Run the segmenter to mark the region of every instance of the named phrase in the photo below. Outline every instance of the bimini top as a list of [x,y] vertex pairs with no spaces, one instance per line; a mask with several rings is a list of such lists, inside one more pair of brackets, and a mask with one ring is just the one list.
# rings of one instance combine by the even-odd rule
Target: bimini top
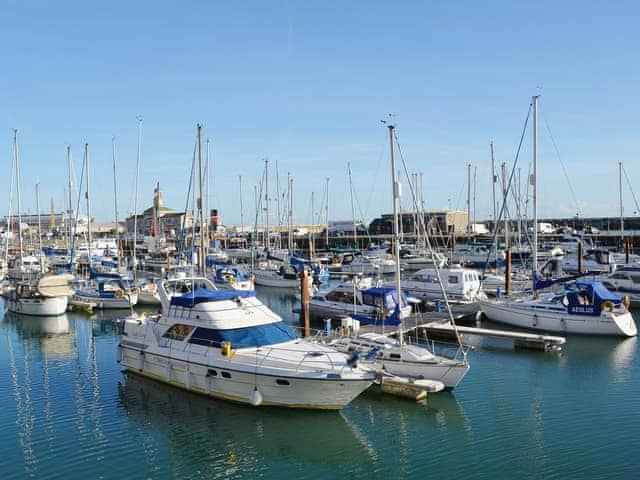
[[175,296],[171,298],[171,305],[191,308],[195,305],[201,303],[215,301],[231,300],[237,298],[245,298],[255,296],[255,291],[251,290],[238,290],[230,291],[206,289],[207,288],[199,288],[192,292],[189,292],[181,296]]

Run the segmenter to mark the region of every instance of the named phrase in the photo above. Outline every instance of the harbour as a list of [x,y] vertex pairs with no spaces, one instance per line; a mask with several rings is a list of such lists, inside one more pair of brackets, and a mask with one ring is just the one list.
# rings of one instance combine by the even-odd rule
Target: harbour
[[640,471],[634,444],[640,436],[640,206],[638,186],[637,27],[640,4],[558,3],[480,5],[473,2],[276,2],[113,2],[91,5],[38,1],[5,3],[0,20],[0,51],[6,67],[0,80],[0,211],[0,480],[173,479],[445,479],[454,478],[627,479]]
[[[453,475],[518,476],[535,470],[542,478],[566,471],[580,478],[616,478],[633,475],[639,464],[629,452],[640,428],[640,388],[636,380],[640,371],[637,338],[570,336],[559,352],[514,351],[502,348],[478,347],[469,353],[473,368],[455,392],[430,394],[426,402],[418,403],[384,395],[374,387],[338,413],[255,408],[213,400],[130,374],[124,375],[115,360],[120,334],[112,322],[119,314],[107,310],[92,314],[70,313],[54,318],[24,317],[7,313],[0,324],[0,375],[2,379],[1,440],[6,449],[0,464],[4,478],[53,478],[63,471],[65,478],[99,477],[106,473],[133,478],[256,478],[276,478],[293,471],[302,478],[323,478],[347,475],[351,478],[414,478],[428,474],[446,478]],[[294,326],[298,320],[291,311],[297,300],[270,289],[261,289],[259,296]]]

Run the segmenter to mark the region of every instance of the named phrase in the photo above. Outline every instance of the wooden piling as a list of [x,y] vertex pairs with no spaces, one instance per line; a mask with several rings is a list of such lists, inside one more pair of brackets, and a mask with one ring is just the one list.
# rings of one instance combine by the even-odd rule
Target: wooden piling
[[303,337],[308,337],[310,334],[310,326],[309,303],[309,291],[308,276],[306,270],[303,269],[300,275],[301,301],[300,318],[300,322],[303,327]]

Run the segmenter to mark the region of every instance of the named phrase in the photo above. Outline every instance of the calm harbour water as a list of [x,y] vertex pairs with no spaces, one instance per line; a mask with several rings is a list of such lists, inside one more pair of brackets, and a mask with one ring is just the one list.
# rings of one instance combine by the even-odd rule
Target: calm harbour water
[[[0,330],[0,478],[76,479],[97,478],[283,478],[284,474],[300,478],[452,478],[460,476],[502,478],[634,478],[640,468],[636,445],[640,435],[640,366],[637,339],[569,337],[561,353],[479,349],[470,353],[471,370],[454,394],[432,394],[424,405],[380,395],[380,391],[370,390],[339,413],[256,408],[219,402],[122,373],[115,360],[119,334],[111,320],[127,312],[109,312],[92,315],[78,314],[42,319],[5,314]],[[259,290],[261,299],[292,322],[295,299]]]

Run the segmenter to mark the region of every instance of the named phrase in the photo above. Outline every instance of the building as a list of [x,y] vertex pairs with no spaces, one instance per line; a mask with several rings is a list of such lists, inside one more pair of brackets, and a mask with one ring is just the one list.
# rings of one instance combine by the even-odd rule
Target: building
[[[467,212],[455,210],[424,212],[423,215],[425,228],[430,235],[447,234],[465,234],[467,230],[468,217]],[[383,214],[382,216],[373,220],[369,226],[369,232],[373,235],[391,235],[393,232],[393,214]],[[403,212],[399,214],[400,229],[403,234],[416,234],[419,230],[420,224],[417,212]]]
[[154,191],[153,205],[145,210],[142,214],[132,215],[126,219],[126,232],[131,235],[136,231],[137,234],[143,236],[158,235],[163,234],[170,237],[176,236],[183,229],[190,229],[193,224],[193,218],[190,213],[178,212],[164,206],[161,190],[158,183]]

